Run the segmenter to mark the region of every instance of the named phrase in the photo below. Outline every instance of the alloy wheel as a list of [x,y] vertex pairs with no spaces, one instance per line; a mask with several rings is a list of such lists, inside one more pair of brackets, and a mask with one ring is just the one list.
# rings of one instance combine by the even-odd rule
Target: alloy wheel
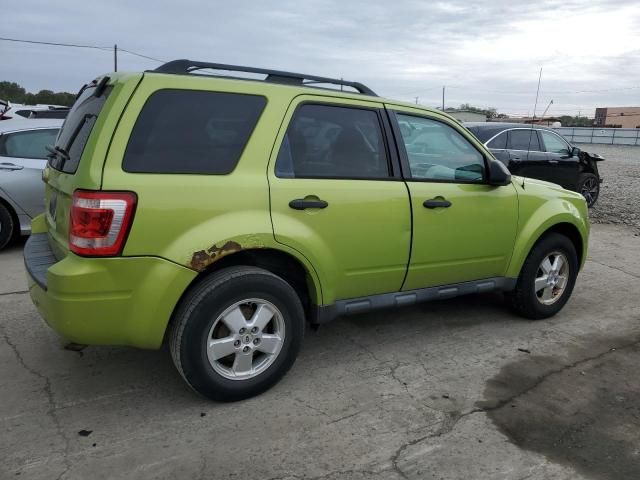
[[589,178],[584,181],[580,192],[586,200],[588,205],[589,206],[593,205],[598,196],[599,188],[598,182],[596,178]]
[[536,296],[539,302],[545,305],[551,305],[560,299],[565,290],[569,277],[569,263],[565,254],[558,252],[553,252],[545,257],[542,261],[538,269],[534,286]]
[[236,302],[225,310],[213,323],[209,331],[206,348],[207,356],[210,364],[215,371],[225,378],[232,380],[245,380],[255,377],[266,370],[276,359],[282,348],[285,336],[285,324],[282,314],[275,305],[265,300],[252,298]]

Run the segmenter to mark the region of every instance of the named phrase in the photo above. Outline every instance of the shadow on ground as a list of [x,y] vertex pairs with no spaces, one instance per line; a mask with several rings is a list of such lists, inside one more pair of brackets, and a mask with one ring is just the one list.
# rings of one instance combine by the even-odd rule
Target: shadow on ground
[[622,337],[593,338],[564,358],[549,356],[531,356],[503,367],[499,374],[486,383],[485,401],[478,403],[478,407],[487,413],[497,427],[519,447],[543,454],[552,461],[566,464],[589,477],[600,479],[640,479],[640,377],[636,374],[640,363],[640,335],[636,334]]

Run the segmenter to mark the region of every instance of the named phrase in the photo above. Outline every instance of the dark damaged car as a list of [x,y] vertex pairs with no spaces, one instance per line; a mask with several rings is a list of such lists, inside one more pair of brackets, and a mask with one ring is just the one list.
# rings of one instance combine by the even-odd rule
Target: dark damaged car
[[487,122],[483,123],[470,122],[464,124],[485,146],[489,148],[495,157],[506,165],[511,172],[516,175],[544,180],[558,184],[567,189],[581,193],[585,198],[589,207],[593,207],[599,196],[601,179],[598,169],[598,162],[604,160],[600,155],[586,152],[574,146],[555,131],[548,128],[512,123]]

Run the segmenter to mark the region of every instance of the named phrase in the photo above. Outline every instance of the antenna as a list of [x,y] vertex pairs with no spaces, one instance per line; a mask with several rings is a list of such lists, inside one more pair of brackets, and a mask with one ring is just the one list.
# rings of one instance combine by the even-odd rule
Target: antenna
[[535,102],[534,105],[533,116],[531,122],[531,128],[527,153],[527,159],[528,159],[531,143],[533,132],[534,132],[533,127],[535,122],[537,105],[539,96],[541,82],[542,70],[542,66],[540,69],[538,82]]

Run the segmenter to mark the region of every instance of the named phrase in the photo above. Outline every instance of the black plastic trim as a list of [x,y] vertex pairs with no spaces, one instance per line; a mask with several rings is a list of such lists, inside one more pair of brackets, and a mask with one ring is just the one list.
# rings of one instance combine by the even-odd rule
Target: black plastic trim
[[158,67],[153,71],[157,73],[180,74],[188,74],[198,70],[207,69],[236,72],[241,72],[263,74],[267,75],[264,81],[269,82],[303,86],[310,86],[308,81],[315,83],[329,84],[352,87],[360,93],[371,96],[377,96],[373,91],[362,83],[299,73],[243,66],[196,61],[185,59],[180,59],[168,62]]
[[446,299],[469,294],[496,291],[509,291],[515,288],[517,279],[508,277],[495,277],[485,279],[406,291],[397,292],[340,300],[331,305],[317,306],[315,314],[312,319],[312,323],[319,324],[327,323],[339,316],[346,315],[364,313],[382,309],[408,306],[428,301]]
[[46,291],[47,289],[47,272],[50,267],[58,261],[50,247],[47,233],[38,233],[30,236],[25,245],[23,254],[24,258],[25,267],[28,273],[39,287]]

